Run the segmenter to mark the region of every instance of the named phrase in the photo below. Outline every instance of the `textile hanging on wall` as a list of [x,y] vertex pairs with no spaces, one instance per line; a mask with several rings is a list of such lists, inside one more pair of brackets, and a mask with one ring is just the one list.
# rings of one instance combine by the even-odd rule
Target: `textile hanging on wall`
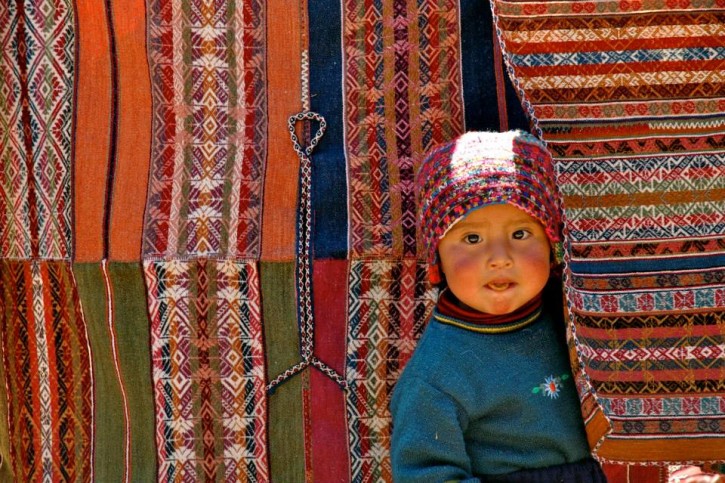
[[[467,130],[525,128],[529,125],[495,47],[489,4],[476,0],[292,1],[129,0],[125,1],[20,0],[0,3],[0,299],[0,481],[155,481],[214,479],[230,481],[390,481],[388,398],[435,302],[416,232],[412,183],[416,164],[425,151]],[[308,285],[300,287],[301,228],[297,220],[301,202],[300,159],[289,138],[288,117],[310,110],[326,120],[327,130],[311,153]],[[313,354],[332,372],[308,365],[273,387],[271,383],[303,362],[311,341]],[[317,126],[302,120],[296,130],[305,147]],[[303,319],[312,321],[312,341],[304,338]],[[342,385],[329,374],[342,374]]]
[[153,112],[150,178],[144,230],[143,263],[148,292],[159,473],[165,479],[267,479],[265,365],[263,352],[260,289],[256,263],[261,253],[261,219],[267,133],[264,49],[265,13],[262,2],[191,2],[185,5],[175,1],[150,2],[148,35]]
[[[4,428],[3,459],[29,464],[14,464],[15,474],[20,480],[57,479],[86,479],[90,473],[92,426],[86,422],[92,417],[90,352],[77,289],[68,259],[71,253],[72,204],[70,191],[72,142],[73,52],[74,35],[70,3],[60,2],[51,17],[37,9],[38,5],[4,4],[0,7],[0,43],[3,47],[2,74],[2,195],[0,199],[0,240],[2,292],[2,343]],[[10,469],[3,468],[3,477],[9,476]]]
[[511,2],[495,0],[496,24],[513,78],[538,129],[556,160],[557,176],[564,203],[568,245],[567,294],[579,367],[579,389],[584,405],[588,434],[596,456],[606,460],[639,462],[722,459],[725,452],[722,430],[725,420],[723,309],[725,302],[723,233],[725,206],[725,15],[718,2]]

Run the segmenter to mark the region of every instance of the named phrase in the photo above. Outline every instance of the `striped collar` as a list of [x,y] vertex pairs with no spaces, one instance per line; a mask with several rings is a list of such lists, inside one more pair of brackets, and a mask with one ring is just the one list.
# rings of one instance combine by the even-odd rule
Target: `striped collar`
[[531,324],[539,317],[542,311],[542,295],[540,294],[529,302],[512,313],[496,316],[479,312],[473,309],[461,307],[456,298],[446,289],[441,294],[433,315],[434,319],[444,324],[454,326],[479,333],[494,334],[505,333],[518,330]]

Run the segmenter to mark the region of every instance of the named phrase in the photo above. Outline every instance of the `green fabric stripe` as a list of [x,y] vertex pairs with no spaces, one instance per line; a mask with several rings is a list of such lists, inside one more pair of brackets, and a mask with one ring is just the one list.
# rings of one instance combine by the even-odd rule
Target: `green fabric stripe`
[[107,321],[105,284],[100,265],[96,263],[75,263],[73,267],[86,323],[92,354],[94,393],[94,421],[95,425],[94,466],[93,480],[107,482],[122,481],[125,467],[123,448],[125,435],[122,396],[114,364],[110,334]]
[[109,263],[109,274],[111,278],[116,310],[115,315],[116,338],[123,381],[129,402],[131,445],[131,468],[130,481],[141,482],[156,481],[157,477],[155,426],[150,341],[150,323],[147,310],[146,293],[141,264],[137,262],[131,263]]
[[[75,425],[78,435],[83,439],[78,439],[71,445],[75,460],[76,470],[89,477],[91,473],[92,441],[92,429],[91,422],[87,420],[93,411],[91,386],[93,382],[93,375],[90,371],[90,366],[92,355],[88,353],[87,333],[84,324],[82,310],[76,289],[71,263],[61,262],[56,263],[49,261],[47,265],[48,273],[48,286],[46,290],[51,294],[61,295],[67,311],[67,320],[64,335],[67,339],[66,344],[70,344],[71,349],[67,355],[58,357],[59,350],[64,350],[66,346],[57,339],[57,332],[54,331],[55,359],[62,359],[66,374],[73,374],[71,381],[65,380],[68,399],[73,401],[73,411],[79,419]],[[57,313],[52,302],[45,312]],[[63,435],[62,427],[59,431],[59,437]],[[58,285],[54,285],[53,278],[57,281]],[[56,275],[50,276],[51,270]],[[61,365],[55,365],[57,370]]]
[[[268,381],[273,379],[287,369],[300,361],[296,310],[295,271],[294,263],[260,262],[260,272]],[[269,452],[271,481],[305,481],[305,448],[303,422],[302,389],[302,378],[299,374],[280,386],[269,398],[268,404],[269,418]]]
[[[0,343],[0,482],[8,482],[15,481],[10,458],[10,441],[8,423],[8,413],[7,400],[4,357],[2,346]],[[7,305],[3,310],[9,310],[11,306]],[[2,295],[0,292],[0,302],[2,302]],[[0,266],[0,271],[6,267]],[[5,304],[0,304],[1,307]]]

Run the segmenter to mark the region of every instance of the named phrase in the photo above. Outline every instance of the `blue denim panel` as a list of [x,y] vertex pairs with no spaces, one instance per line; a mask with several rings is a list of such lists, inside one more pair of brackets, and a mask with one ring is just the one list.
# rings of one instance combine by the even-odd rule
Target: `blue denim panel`
[[[486,130],[491,131],[499,131],[499,118],[497,92],[494,65],[492,15],[489,1],[473,0],[461,0],[461,25],[462,67],[466,131]],[[509,124],[507,129],[516,129],[529,130],[529,123],[518,98],[507,75],[505,77],[506,106]]]
[[347,259],[347,242],[348,238],[346,161],[344,152],[342,56],[341,41],[341,6],[339,0],[310,0],[309,5],[309,41],[311,109],[325,117],[327,124],[327,131],[312,155],[313,171],[312,191],[313,213],[313,249],[315,258]]

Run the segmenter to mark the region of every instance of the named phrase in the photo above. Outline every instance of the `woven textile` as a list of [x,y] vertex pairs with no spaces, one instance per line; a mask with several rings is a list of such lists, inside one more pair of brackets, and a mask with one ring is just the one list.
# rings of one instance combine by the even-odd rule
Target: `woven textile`
[[[71,104],[73,93],[74,32],[72,2],[4,2],[0,7],[0,46],[2,58],[0,69],[3,85],[0,124],[3,133],[0,151],[3,167],[0,186],[0,255],[10,258],[66,258],[70,256],[71,204],[70,196]],[[53,3],[53,15],[48,15],[46,10]]]
[[349,384],[347,399],[347,413],[350,436],[351,481],[391,481],[392,477],[388,452],[390,448],[390,418],[388,403],[394,384],[415,347],[415,343],[422,333],[424,323],[430,315],[437,293],[426,284],[425,264],[411,260],[401,262],[379,261],[355,261],[350,269],[349,320],[346,366],[346,378]]
[[156,477],[157,458],[154,428],[155,413],[151,379],[150,334],[147,313],[145,283],[138,263],[74,263],[72,269],[77,285],[90,347],[93,388],[93,474],[91,479],[95,481],[110,481],[124,478],[133,481],[153,481]]
[[265,436],[266,408],[264,363],[261,326],[258,276],[254,265],[228,261],[146,262],[145,272],[149,293],[152,356],[157,415],[157,442],[159,450],[159,479],[166,481],[222,478],[229,481],[267,479]]
[[2,337],[3,389],[7,419],[8,454],[4,455],[2,476],[25,481],[87,480],[92,473],[93,411],[89,344],[76,286],[68,259],[71,254],[71,151],[74,45],[74,14],[71,2],[53,2],[53,15],[48,12],[50,2],[4,2],[0,7],[0,76],[2,80],[0,118],[0,158],[3,164],[0,180],[0,283],[2,291],[0,305]]
[[416,256],[417,250],[414,186],[415,160],[434,146],[450,139],[463,132],[463,107],[460,62],[460,28],[458,24],[459,9],[455,1],[443,2],[415,2],[400,0],[372,4],[372,9],[362,0],[344,1],[342,14],[345,52],[345,121],[350,193],[350,249],[353,256]]
[[261,253],[261,208],[267,136],[264,51],[265,13],[262,2],[187,2],[160,1],[149,4],[149,27],[150,69],[154,104],[150,178],[144,232],[144,264],[149,297],[159,480],[208,479],[267,481],[268,477],[266,422],[265,363],[263,355],[259,277],[255,261]]
[[[0,480],[19,481],[315,481],[389,481],[389,394],[419,335],[436,297],[427,280],[422,242],[415,226],[413,174],[423,154],[467,131],[530,128],[495,44],[489,5],[479,0],[314,0],[129,0],[123,1],[12,0],[0,6]],[[715,308],[721,266],[713,261],[723,246],[719,236],[643,240],[630,235],[656,226],[587,225],[587,212],[658,218],[657,211],[673,206],[664,227],[686,231],[699,223],[680,223],[683,213],[717,234],[719,206],[705,214],[699,192],[716,199],[722,189],[722,156],[713,152],[720,142],[703,122],[688,135],[652,136],[636,144],[654,150],[663,139],[680,150],[697,150],[699,158],[626,157],[636,170],[613,164],[585,175],[606,181],[579,183],[583,174],[559,152],[562,186],[606,190],[611,206],[591,202],[596,192],[568,196],[590,204],[570,210],[571,228],[586,237],[571,245],[570,291],[579,308],[604,304],[614,312],[577,313],[581,354],[610,354],[618,360],[653,349],[646,338],[632,346],[609,345],[599,336],[621,322],[630,299],[620,285],[700,287],[676,293],[664,289],[636,301],[654,307],[681,298]],[[713,39],[712,49],[681,51],[698,69],[680,71],[693,79],[690,102],[646,101],[647,110],[684,120],[723,111],[720,98],[697,97],[722,87],[703,73],[719,52],[721,17],[692,23],[682,38]],[[662,328],[685,324],[702,373],[719,369],[715,312],[685,311],[677,318],[661,313]],[[634,90],[661,93],[659,77],[675,75],[669,48],[659,49],[654,63],[670,74],[647,74]],[[695,399],[701,411],[713,410],[687,386],[679,400],[660,409],[675,426]],[[629,411],[636,398],[615,393],[608,399],[584,399],[590,413]],[[623,183],[647,189],[655,179],[669,184],[655,210],[644,213],[640,190],[616,191]],[[328,129],[308,156],[311,166],[301,187],[300,157],[324,117]],[[597,150],[582,130],[583,145],[552,138],[568,131],[549,129],[546,138],[554,149]],[[642,30],[667,36],[679,21],[642,22]],[[650,271],[645,262],[665,260],[696,268]],[[621,229],[631,237],[613,243],[589,243],[588,238],[605,238]],[[636,273],[608,270],[613,258],[636,268]],[[292,115],[300,147],[295,151],[287,124]],[[613,363],[603,359],[594,369],[605,373]],[[589,389],[589,373],[581,370],[579,383]],[[626,391],[638,391],[637,381],[627,381]],[[679,385],[702,381],[682,377]]]
[[144,253],[147,258],[167,256],[220,256],[258,258],[260,253],[260,222],[266,134],[266,111],[264,48],[265,23],[263,2],[252,0],[243,3],[194,1],[182,6],[179,2],[160,0],[149,4],[150,20],[149,40],[154,106],[154,137],[152,141],[152,162],[144,240]]
[[0,269],[2,349],[8,395],[8,419],[12,464],[15,476],[22,481],[50,481],[87,480],[91,474],[91,462],[93,415],[88,341],[77,293],[69,263],[63,262],[3,261]]
[[601,459],[642,462],[718,459],[725,455],[725,441],[720,437],[725,420],[723,309],[725,303],[723,231],[725,216],[725,17],[718,2],[493,2],[497,25],[514,80],[537,127],[555,158],[570,246],[567,288],[580,371],[579,381],[591,445]]

